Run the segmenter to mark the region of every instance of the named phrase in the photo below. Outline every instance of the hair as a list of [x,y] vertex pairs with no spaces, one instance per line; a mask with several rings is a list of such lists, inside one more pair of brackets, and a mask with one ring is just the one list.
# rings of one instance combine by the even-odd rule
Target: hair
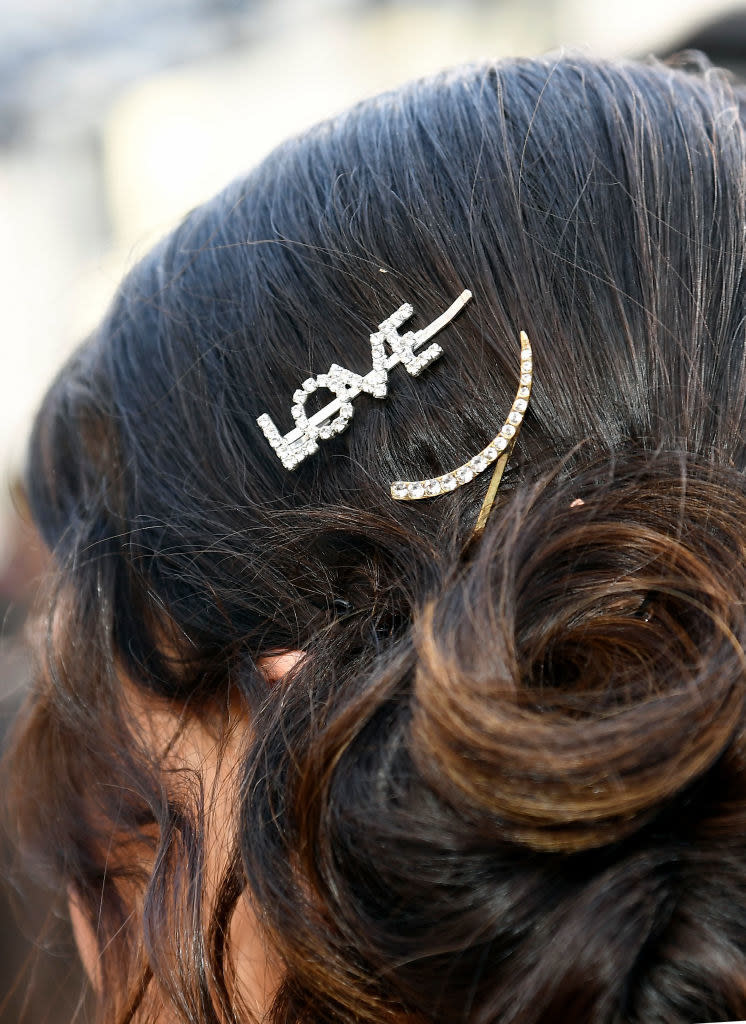
[[[746,133],[740,92],[716,70],[563,56],[464,66],[373,99],[281,146],[257,168],[191,214],[125,278],[104,321],[61,372],[42,405],[31,438],[27,488],[34,519],[56,562],[43,607],[38,676],[11,753],[14,813],[30,859],[71,891],[99,930],[101,1022],[140,1020],[155,989],[177,1021],[199,1024],[250,1020],[230,997],[228,923],[240,897],[248,893],[283,975],[266,1020],[334,1024],[535,1024],[567,1020],[597,1024],[678,1024],[746,1016],[746,347]],[[370,332],[405,301],[413,303],[415,328],[434,320],[467,287],[475,298],[441,334],[442,358],[416,378],[394,370],[385,402],[362,394],[349,428],[288,472],[255,424],[265,411],[286,431],[294,389],[334,361],[362,374],[370,368]],[[205,794],[193,777],[175,795],[128,713],[122,681],[202,722],[237,697],[252,716],[240,760],[239,817],[217,899],[206,914],[203,901]],[[431,501],[392,502],[390,481],[435,476],[465,461],[493,437],[514,397],[521,328],[534,346],[533,398],[483,535],[468,543],[491,474]],[[280,682],[268,687],[256,663],[262,655],[296,650],[305,656]],[[146,871],[131,851],[144,842],[153,855]]]

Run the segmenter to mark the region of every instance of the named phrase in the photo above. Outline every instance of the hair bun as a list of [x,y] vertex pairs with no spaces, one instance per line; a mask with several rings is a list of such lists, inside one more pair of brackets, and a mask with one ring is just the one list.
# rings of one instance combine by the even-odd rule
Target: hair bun
[[412,731],[413,749],[419,766],[443,797],[468,815],[495,824],[499,835],[541,850],[583,850],[611,842],[632,833],[700,777],[728,751],[742,724],[746,673],[744,606],[744,485],[740,475],[672,457],[641,456],[610,468],[592,466],[561,482],[551,477],[515,494],[482,539],[475,558],[440,595],[425,605],[414,629],[418,651]]

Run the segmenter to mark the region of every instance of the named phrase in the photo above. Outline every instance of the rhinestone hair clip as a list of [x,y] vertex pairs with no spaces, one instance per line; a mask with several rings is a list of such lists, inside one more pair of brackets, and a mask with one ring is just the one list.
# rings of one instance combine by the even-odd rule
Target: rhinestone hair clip
[[[352,401],[363,391],[379,399],[387,396],[388,372],[400,362],[411,376],[417,376],[444,352],[436,342],[418,352],[424,344],[449,323],[473,296],[466,289],[442,315],[420,331],[399,334],[399,327],[413,315],[413,307],[407,302],[379,325],[378,331],[370,335],[372,369],[362,376],[333,362],[327,372],[308,378],[294,394],[291,413],[296,426],[283,436],[268,414],[263,414],[256,420],[284,467],[291,469],[317,450],[319,441],[329,439],[345,429],[353,415]],[[397,481],[391,484],[391,497],[395,500],[418,500],[448,493],[467,483],[495,462],[495,469],[474,532],[479,533],[483,529],[505,467],[518,435],[531,393],[532,379],[532,350],[527,335],[521,330],[520,380],[516,396],[511,409],[499,432],[485,448],[456,469],[432,479]],[[305,406],[308,396],[319,389],[326,389],[336,397],[312,416],[307,416]]]
[[[328,439],[345,429],[353,415],[352,401],[363,391],[379,399],[387,396],[388,372],[400,362],[411,376],[418,376],[422,370],[442,354],[442,348],[434,343],[415,355],[417,350],[452,320],[473,295],[466,289],[445,312],[428,326],[417,332],[398,333],[398,328],[413,315],[413,307],[406,303],[379,325],[378,331],[370,335],[372,368],[364,377],[333,362],[327,372],[307,379],[294,393],[291,413],[296,426],[283,436],[267,413],[260,415],[256,421],[285,468],[293,469],[303,460],[318,450],[318,441]],[[319,389],[326,389],[335,395],[335,399],[308,418],[305,412],[305,404],[309,395]],[[386,344],[392,351],[387,355]]]

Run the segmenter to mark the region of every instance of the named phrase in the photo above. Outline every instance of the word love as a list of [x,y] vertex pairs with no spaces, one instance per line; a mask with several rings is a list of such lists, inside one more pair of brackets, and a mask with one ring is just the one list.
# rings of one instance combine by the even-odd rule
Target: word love
[[[292,469],[318,450],[318,442],[333,437],[345,429],[353,414],[352,400],[364,392],[378,398],[386,398],[389,371],[400,362],[412,376],[416,376],[443,353],[441,347],[434,343],[415,355],[424,344],[450,322],[471,298],[471,292],[466,289],[443,314],[421,331],[399,334],[398,328],[414,314],[412,306],[406,303],[379,325],[378,331],[370,335],[372,369],[364,376],[333,363],[327,372],[307,379],[293,395],[292,416],[296,426],[283,436],[267,413],[258,416],[257,423],[285,468]],[[336,397],[312,416],[307,416],[305,407],[308,396],[320,389],[325,389]]]

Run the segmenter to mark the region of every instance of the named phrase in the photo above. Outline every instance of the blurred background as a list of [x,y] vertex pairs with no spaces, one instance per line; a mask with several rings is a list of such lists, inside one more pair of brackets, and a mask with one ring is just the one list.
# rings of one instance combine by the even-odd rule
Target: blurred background
[[[70,350],[97,322],[123,273],[185,212],[254,164],[281,139],[365,96],[450,64],[481,57],[528,55],[563,46],[602,55],[661,56],[693,46],[740,74],[746,66],[746,6],[703,0],[455,0],[89,0],[0,0],[0,308],[2,312],[0,399],[0,739],[21,701],[31,671],[22,626],[44,558],[24,518],[19,481],[31,415],[49,380]],[[0,1023],[67,1024],[79,1003],[80,980],[65,921],[41,894],[22,904],[9,869],[0,868],[0,943]],[[24,997],[30,969],[38,976],[33,995]]]

